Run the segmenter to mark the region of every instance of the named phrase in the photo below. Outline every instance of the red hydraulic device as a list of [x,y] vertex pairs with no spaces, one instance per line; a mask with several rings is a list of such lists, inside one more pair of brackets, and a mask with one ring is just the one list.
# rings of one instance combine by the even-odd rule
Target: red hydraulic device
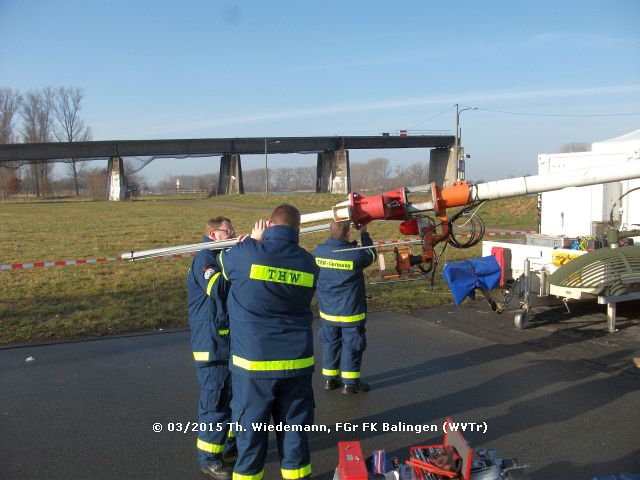
[[[397,242],[393,251],[386,246],[379,247],[379,253],[392,253],[395,266],[393,270],[387,268],[379,255],[380,271],[384,280],[414,274],[421,278],[429,274],[434,275],[439,255],[433,250],[438,243],[450,244],[456,248],[468,248],[479,243],[484,234],[484,224],[479,216],[472,212],[484,201],[502,198],[507,198],[562,189],[567,187],[591,185],[640,178],[640,161],[628,161],[617,168],[605,167],[590,168],[576,171],[501,180],[473,185],[463,181],[441,188],[434,183],[415,187],[401,187],[382,194],[368,196],[352,191],[348,200],[337,205],[328,211],[302,215],[301,222],[308,223],[322,220],[349,221],[359,228],[375,220],[382,221],[402,220],[399,231],[405,235],[416,235],[421,239]],[[462,242],[457,239],[454,233],[454,223],[464,216],[469,240]],[[409,201],[408,194],[418,194],[427,199],[419,202]],[[410,247],[415,245],[421,245],[421,255],[412,255]],[[447,209],[461,207],[450,216]],[[433,212],[435,219],[426,213]]]
[[[401,244],[391,249],[381,249],[379,258],[381,275],[384,281],[397,281],[401,277],[405,277],[415,273],[418,279],[430,275],[433,283],[438,259],[433,247],[443,241],[449,242],[452,232],[452,224],[447,215],[447,208],[471,205],[469,183],[461,182],[442,189],[434,183],[427,186],[395,189],[379,195],[368,196],[353,192],[349,195],[348,212],[351,221],[357,229],[375,220],[404,220],[400,225],[400,232],[406,236],[419,236],[420,240],[411,241],[406,244]],[[423,203],[410,203],[407,199],[408,193],[426,193],[430,192],[431,200]],[[386,270],[384,257],[385,253],[391,253],[395,266],[394,270]],[[334,219],[338,219],[345,214],[345,205],[341,204],[333,208]],[[441,222],[437,223],[422,212],[433,210]],[[411,245],[421,245],[421,255],[414,255],[411,251]],[[466,247],[475,245],[480,238],[471,243]]]

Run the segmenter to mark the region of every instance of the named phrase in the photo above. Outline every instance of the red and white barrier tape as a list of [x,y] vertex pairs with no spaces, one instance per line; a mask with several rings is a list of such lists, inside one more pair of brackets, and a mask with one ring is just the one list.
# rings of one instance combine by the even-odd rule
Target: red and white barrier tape
[[[85,259],[58,261],[23,263],[19,263],[0,265],[0,270],[14,270],[34,268],[52,267],[74,265],[79,265],[110,262],[113,261],[120,261],[123,259],[110,257],[108,258]],[[532,233],[538,233],[531,231],[506,231],[502,232],[486,232],[484,236],[499,236],[522,235]],[[406,238],[402,240],[394,240],[374,242],[375,246],[393,245],[399,242],[414,241],[419,241],[419,238],[413,239]],[[156,258],[169,259],[177,259],[196,256],[196,253],[190,253],[186,254],[177,254],[162,256]],[[456,237],[470,237],[470,234],[460,234]]]
[[44,262],[22,263],[17,263],[5,265],[0,265],[0,270],[8,270],[23,269],[44,267],[48,267],[72,265],[78,265],[96,263],[101,263],[118,260],[118,258],[100,258],[96,259],[82,259],[76,260],[56,261]]
[[[122,261],[121,258],[110,258],[84,259],[73,260],[26,263],[19,263],[0,265],[0,270],[16,270],[33,268],[52,267],[72,265],[79,265],[110,262],[113,261]],[[175,259],[195,256],[195,253],[191,253],[187,254],[177,254],[158,257],[156,258],[169,259]]]

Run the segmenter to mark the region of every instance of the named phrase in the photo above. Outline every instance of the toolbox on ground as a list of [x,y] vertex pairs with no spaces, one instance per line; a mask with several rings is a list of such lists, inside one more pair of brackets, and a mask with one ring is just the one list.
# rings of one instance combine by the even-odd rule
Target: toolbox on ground
[[[463,437],[458,431],[450,432],[448,427],[444,432],[443,444],[410,447],[410,458],[407,462],[413,469],[415,480],[446,479],[454,479],[469,480],[472,462],[472,451]],[[445,463],[434,462],[433,458],[443,459]],[[446,418],[446,425],[453,423],[451,419]]]

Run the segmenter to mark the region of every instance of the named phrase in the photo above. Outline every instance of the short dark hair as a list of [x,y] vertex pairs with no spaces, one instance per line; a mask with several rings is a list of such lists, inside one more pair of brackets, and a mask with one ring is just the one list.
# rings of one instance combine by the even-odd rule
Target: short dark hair
[[329,232],[331,237],[337,240],[343,240],[347,239],[350,228],[350,221],[331,221]]
[[205,227],[205,235],[207,235],[210,229],[217,229],[221,226],[223,222],[227,221],[227,222],[231,223],[231,220],[226,217],[222,216],[218,216],[209,219]]
[[274,209],[270,219],[273,225],[283,225],[288,226],[294,229],[298,229],[300,226],[300,221],[301,215],[298,209],[292,205],[286,204],[282,204]]

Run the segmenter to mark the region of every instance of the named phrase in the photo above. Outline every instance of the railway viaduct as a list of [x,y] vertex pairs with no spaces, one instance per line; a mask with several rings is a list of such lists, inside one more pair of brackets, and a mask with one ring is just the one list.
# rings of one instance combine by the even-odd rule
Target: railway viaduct
[[306,153],[317,153],[316,192],[348,193],[350,189],[349,149],[378,149],[423,148],[430,149],[430,159],[429,172],[430,180],[442,185],[450,181],[464,177],[464,162],[457,162],[455,148],[455,137],[451,135],[405,135],[401,131],[401,135],[360,136],[240,138],[153,140],[127,140],[72,142],[56,142],[32,144],[0,144],[0,165],[5,162],[54,162],[66,159],[97,160],[108,160],[107,200],[123,200],[125,195],[123,159],[129,156],[146,156],[181,159],[192,156],[221,156],[218,191],[222,194],[244,193],[242,178],[241,154],[265,154],[265,164],[268,154]]

